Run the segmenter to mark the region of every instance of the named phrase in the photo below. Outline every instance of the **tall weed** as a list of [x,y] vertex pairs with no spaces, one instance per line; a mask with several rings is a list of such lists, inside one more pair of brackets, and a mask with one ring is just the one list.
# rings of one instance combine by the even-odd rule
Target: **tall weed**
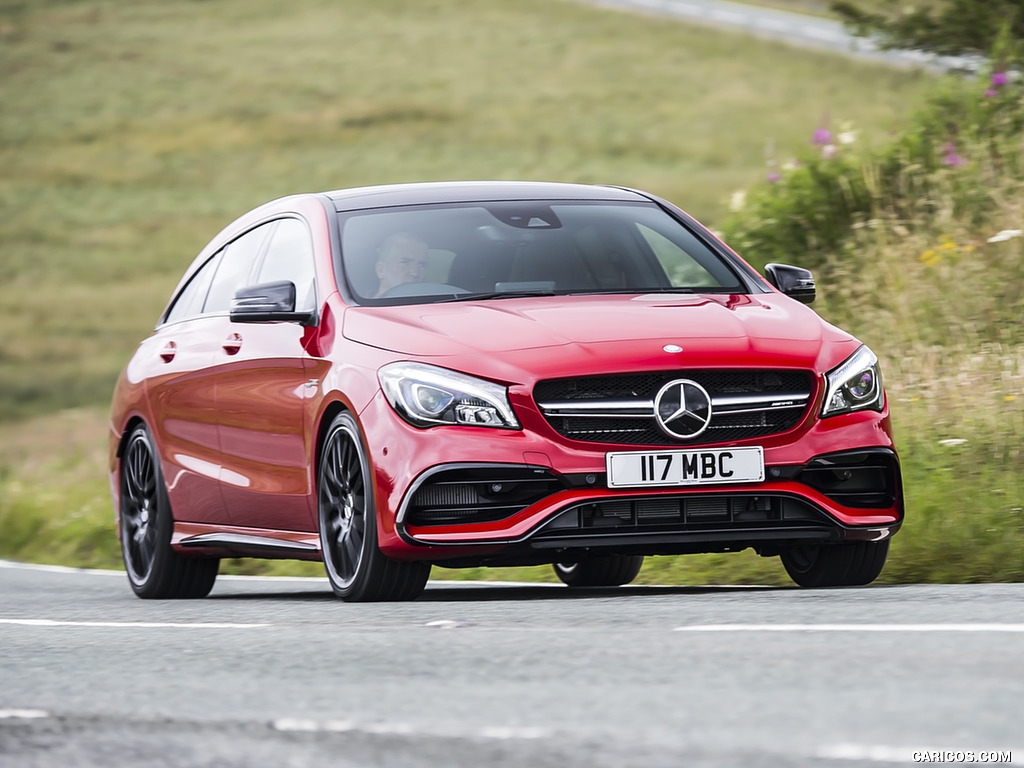
[[817,268],[820,289],[818,312],[866,341],[881,358],[902,460],[907,512],[905,527],[895,541],[882,581],[1017,581],[1024,577],[1024,303],[1024,88],[998,67],[1007,61],[996,56],[996,71],[981,81],[949,81],[941,86],[903,132],[880,150],[855,153],[845,144],[817,152],[747,195],[745,204],[724,226],[726,239],[751,262],[786,261]]

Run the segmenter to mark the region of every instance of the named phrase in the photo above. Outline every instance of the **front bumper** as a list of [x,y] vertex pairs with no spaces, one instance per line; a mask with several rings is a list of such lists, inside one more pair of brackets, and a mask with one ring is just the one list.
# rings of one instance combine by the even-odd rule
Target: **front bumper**
[[[789,478],[746,486],[646,491],[606,489],[600,476],[590,475],[560,478],[567,486],[513,512],[516,498],[531,491],[545,493],[559,478],[538,468],[471,465],[437,468],[412,490],[396,521],[399,534],[407,545],[428,549],[435,559],[464,557],[459,550],[470,546],[482,562],[497,560],[520,563],[543,562],[574,552],[598,550],[620,554],[664,555],[739,550],[752,547],[762,554],[774,554],[788,546],[855,540],[882,540],[897,532],[902,522],[903,508],[897,458],[891,451],[874,449],[820,457],[802,467],[768,467]],[[871,508],[850,508],[836,500],[860,496]]]
[[[451,564],[525,564],[563,559],[574,553],[599,551],[620,554],[675,554],[739,550],[750,547],[769,555],[791,546],[854,540],[882,540],[897,532],[903,521],[903,496],[898,457],[892,445],[887,413],[859,413],[828,420],[758,442],[764,448],[766,480],[760,483],[647,489],[608,489],[604,472],[606,449],[580,446],[528,429],[516,432],[457,427],[415,430],[394,419],[386,444],[368,446],[374,459],[382,551],[396,559],[424,559]],[[372,415],[388,419],[390,408],[384,411]]]

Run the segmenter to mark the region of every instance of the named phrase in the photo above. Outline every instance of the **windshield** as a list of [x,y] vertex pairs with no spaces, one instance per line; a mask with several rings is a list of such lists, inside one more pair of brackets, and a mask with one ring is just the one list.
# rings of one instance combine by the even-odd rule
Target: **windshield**
[[416,303],[532,295],[669,292],[746,293],[735,271],[681,223],[654,204],[518,201],[437,206],[418,206],[342,214],[342,257],[349,286],[359,302],[370,304]]

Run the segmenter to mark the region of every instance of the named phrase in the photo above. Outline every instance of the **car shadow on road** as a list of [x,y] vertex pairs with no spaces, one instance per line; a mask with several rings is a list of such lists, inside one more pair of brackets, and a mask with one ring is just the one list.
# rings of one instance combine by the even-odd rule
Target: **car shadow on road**
[[[415,603],[468,602],[503,602],[549,600],[580,600],[630,597],[647,598],[659,596],[698,595],[749,592],[769,592],[794,590],[799,588],[786,586],[717,585],[713,586],[675,586],[641,585],[618,587],[572,588],[551,583],[519,584],[453,581],[449,582],[431,582]],[[313,582],[308,589],[244,591],[215,591],[206,599],[227,601],[278,600],[293,602],[331,601],[338,600],[327,585]]]
[[791,587],[740,586],[670,586],[642,585],[618,587],[573,588],[553,584],[519,585],[454,582],[451,586],[434,584],[428,586],[416,602],[459,602],[488,601],[604,599],[620,597],[644,597],[682,595],[697,595],[736,592],[787,590]]

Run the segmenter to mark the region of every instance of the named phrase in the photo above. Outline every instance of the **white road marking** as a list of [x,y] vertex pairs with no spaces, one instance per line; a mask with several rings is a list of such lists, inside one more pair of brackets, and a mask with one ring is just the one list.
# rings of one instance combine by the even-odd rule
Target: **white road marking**
[[164,622],[122,622],[100,621],[68,621],[45,619],[28,619],[0,618],[0,624],[46,627],[69,626],[119,628],[186,628],[209,629],[241,629],[270,627],[274,625],[263,623],[255,624],[233,623],[186,623]]
[[1024,624],[1001,624],[980,623],[976,624],[738,624],[692,625],[675,627],[673,631],[708,632],[805,632],[810,631],[833,632],[998,632],[1020,633],[1024,631]]
[[0,568],[37,571],[55,573],[77,573],[93,575],[118,576],[124,577],[126,572],[113,570],[99,569],[76,568],[56,565],[47,565],[17,562],[4,560],[0,560]]
[[460,730],[413,725],[401,722],[383,722],[359,723],[349,720],[329,720],[321,721],[309,719],[284,718],[273,721],[271,725],[275,730],[286,732],[339,733],[346,732],[356,732],[377,735],[432,736],[444,738],[481,738],[499,740],[527,740],[543,738],[549,734],[545,729],[533,727],[495,726],[483,726],[479,728]]
[[445,629],[445,630],[469,627],[474,626],[469,622],[441,619],[443,620],[436,620],[425,623],[423,626],[430,628]]
[[[79,568],[55,565],[47,565],[9,561],[0,559],[0,569],[21,570],[63,574],[77,574],[125,577],[125,572],[121,570]],[[565,584],[545,582],[480,581],[432,579],[427,582],[428,587],[542,587],[565,588]],[[286,583],[291,582],[313,584],[328,584],[326,577],[300,576],[260,576],[219,574],[216,582],[228,581]]]
[[32,709],[0,709],[0,719],[39,719],[51,717],[47,711]]
[[874,745],[841,744],[821,749],[816,756],[823,759],[865,762],[904,763],[914,762],[912,757],[916,748],[904,748]]

